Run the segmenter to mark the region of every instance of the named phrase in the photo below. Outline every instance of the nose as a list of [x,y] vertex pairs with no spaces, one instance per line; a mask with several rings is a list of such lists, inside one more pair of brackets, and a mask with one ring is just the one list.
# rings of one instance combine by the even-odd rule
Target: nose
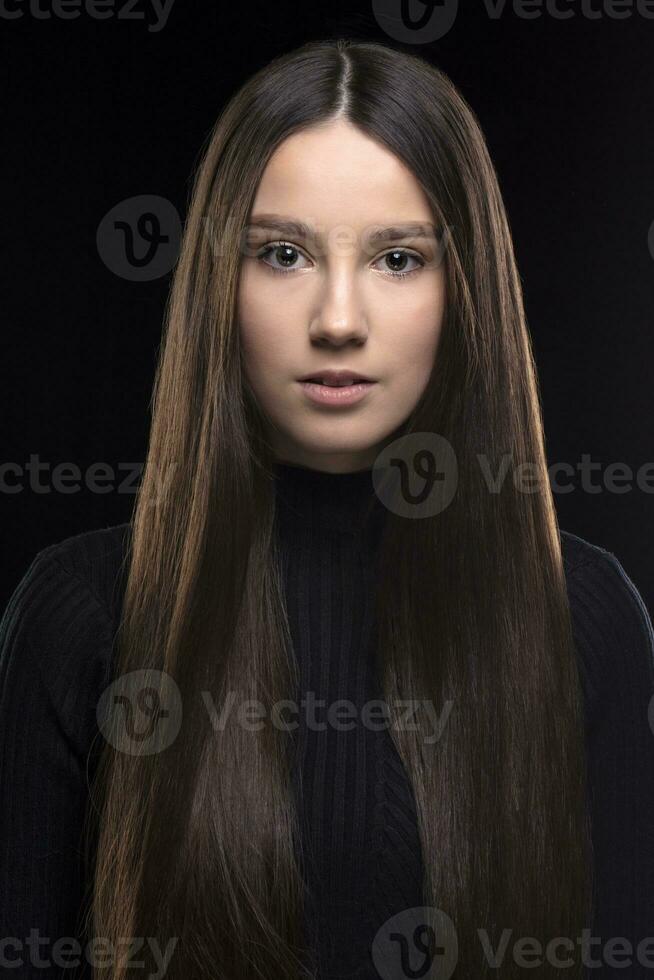
[[317,313],[310,324],[309,333],[311,340],[318,344],[340,347],[350,343],[360,346],[365,343],[368,335],[367,321],[358,294],[355,281],[356,270],[342,269],[337,275],[325,278],[324,293]]

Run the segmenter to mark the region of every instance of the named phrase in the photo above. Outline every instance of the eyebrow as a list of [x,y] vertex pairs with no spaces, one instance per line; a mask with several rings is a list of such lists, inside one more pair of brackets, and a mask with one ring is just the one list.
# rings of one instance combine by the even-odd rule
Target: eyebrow
[[[274,214],[263,214],[252,218],[247,224],[248,229],[258,228],[275,231],[289,237],[314,240],[318,237],[314,229],[309,225],[301,221]],[[415,238],[434,239],[436,235],[436,230],[433,224],[426,222],[408,222],[377,229],[368,236],[368,241],[373,244],[382,243],[391,240]]]

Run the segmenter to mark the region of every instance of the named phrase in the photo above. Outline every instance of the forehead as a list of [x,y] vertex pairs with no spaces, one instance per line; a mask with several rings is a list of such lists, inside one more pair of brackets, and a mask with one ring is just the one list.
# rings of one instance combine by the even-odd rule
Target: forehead
[[254,212],[282,212],[328,227],[338,224],[363,225],[387,219],[426,222],[432,221],[432,212],[422,188],[408,167],[387,148],[345,120],[337,120],[301,131],[284,140],[270,158],[258,187],[253,208]]

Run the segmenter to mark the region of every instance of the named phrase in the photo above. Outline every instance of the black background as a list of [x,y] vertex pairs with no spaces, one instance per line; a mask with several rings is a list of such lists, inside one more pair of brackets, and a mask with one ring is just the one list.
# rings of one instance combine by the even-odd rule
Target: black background
[[[340,36],[393,42],[377,21],[371,4],[337,3],[198,4],[175,0],[162,30],[148,30],[157,20],[150,4],[115,1],[110,18],[97,20],[81,4],[76,19],[41,16],[52,7],[6,0],[3,10],[22,12],[16,19],[1,15],[3,93],[4,286],[2,461],[22,468],[24,476],[4,473],[0,498],[4,552],[2,598],[6,600],[38,550],[72,534],[129,520],[137,479],[121,491],[127,464],[138,465],[146,455],[151,387],[171,273],[141,283],[116,274],[104,263],[95,240],[101,220],[120,201],[148,193],[166,198],[184,219],[192,171],[203,143],[225,101],[247,77],[274,56],[311,39]],[[654,279],[654,61],[654,22],[632,5],[558,0],[558,10],[573,12],[563,20],[542,4],[540,16],[524,18],[507,2],[499,16],[490,16],[484,2],[462,3],[447,35],[414,50],[448,73],[480,119],[498,173],[512,229],[540,379],[549,463],[580,464],[584,453],[601,466],[591,478],[600,492],[589,493],[575,477],[572,492],[554,494],[562,527],[615,552],[651,611],[654,607],[653,555],[654,463],[647,492],[636,485],[636,470],[654,460],[652,398]],[[33,455],[45,466],[39,481],[47,488],[58,463],[75,463],[83,474],[97,461],[112,466],[116,477],[103,495],[79,483],[77,493],[36,492],[24,468]],[[610,492],[603,477],[606,467],[618,461],[632,468],[627,493]]]

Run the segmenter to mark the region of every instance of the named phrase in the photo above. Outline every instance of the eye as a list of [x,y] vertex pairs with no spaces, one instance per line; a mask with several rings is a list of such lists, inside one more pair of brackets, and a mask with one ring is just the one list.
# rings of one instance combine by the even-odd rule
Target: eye
[[[425,265],[425,260],[421,257],[404,249],[394,249],[387,252],[375,262],[381,262],[385,260],[389,260],[400,265],[401,269],[393,268],[380,271],[395,278],[401,278],[412,274],[416,272]],[[416,262],[418,266],[407,271],[404,266],[407,259]]]
[[[298,258],[306,258],[302,252],[295,246],[287,242],[272,242],[263,247],[257,255],[257,260],[264,262],[274,273],[289,274],[304,267],[296,265]],[[380,269],[384,274],[393,278],[402,278],[413,274],[425,265],[425,260],[418,255],[405,249],[393,249],[381,256],[374,264],[387,260],[401,268]],[[414,268],[405,269],[407,260],[417,264]],[[273,258],[278,265],[268,261],[269,257]]]
[[[289,243],[283,242],[276,242],[267,244],[257,255],[257,259],[268,265],[271,271],[283,274],[295,271],[298,267],[294,264],[298,256],[304,257],[297,247]],[[281,265],[274,265],[267,261],[267,257],[271,255],[281,263]]]

